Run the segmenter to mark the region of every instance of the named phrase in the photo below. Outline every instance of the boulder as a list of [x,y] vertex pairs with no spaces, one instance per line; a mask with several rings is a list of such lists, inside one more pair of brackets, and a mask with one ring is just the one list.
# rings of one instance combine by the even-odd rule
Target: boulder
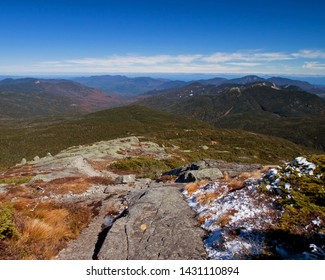
[[106,187],[104,191],[105,194],[117,194],[126,193],[131,189],[126,185],[110,185]]
[[116,178],[115,182],[118,184],[123,184],[134,183],[136,179],[135,175],[134,174],[131,174],[127,175],[122,175]]
[[205,161],[197,161],[199,162],[192,163],[190,167],[190,170],[198,170],[206,168],[207,166]]
[[205,168],[207,169],[197,170],[190,170],[185,172],[180,176],[177,178],[176,182],[179,183],[187,183],[196,181],[200,180],[204,180],[215,181],[215,180],[223,178],[223,175],[221,171],[217,168]]

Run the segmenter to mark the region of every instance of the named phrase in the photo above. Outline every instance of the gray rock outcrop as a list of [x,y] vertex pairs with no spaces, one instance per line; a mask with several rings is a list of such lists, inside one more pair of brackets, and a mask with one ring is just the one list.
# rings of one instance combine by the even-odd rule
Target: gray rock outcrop
[[193,259],[198,260],[207,258],[207,254],[204,248],[202,239],[203,239],[205,232],[195,224],[193,213],[181,196],[179,188],[170,186],[161,186],[163,187],[151,188],[146,191],[140,191],[130,197],[127,215],[116,220],[109,232],[98,255],[98,259],[132,260],[183,259]]
[[129,174],[127,175],[122,175],[116,178],[115,182],[118,184],[123,184],[134,183],[136,178],[134,174]]
[[205,168],[207,169],[197,170],[193,170],[187,171],[183,173],[177,178],[176,182],[183,183],[193,182],[206,179],[205,180],[213,181],[224,177],[221,171],[217,168]]
[[165,172],[162,176],[173,176],[177,177],[175,182],[182,183],[186,183],[204,179],[212,181],[223,178],[223,172],[227,172],[228,176],[235,177],[239,175],[244,172],[251,172],[260,169],[262,166],[258,164],[234,163],[230,163],[219,160],[202,160],[188,165]]

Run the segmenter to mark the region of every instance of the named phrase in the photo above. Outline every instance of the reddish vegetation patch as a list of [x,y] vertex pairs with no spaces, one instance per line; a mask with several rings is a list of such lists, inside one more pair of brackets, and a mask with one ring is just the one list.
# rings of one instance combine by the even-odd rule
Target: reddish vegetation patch
[[19,167],[15,167],[11,168],[0,174],[0,180],[3,179],[11,178],[15,177],[15,178],[19,177],[23,177],[34,176],[40,173],[35,173],[33,170],[34,166],[32,165],[26,165]]
[[31,184],[29,184],[29,187],[33,188],[39,191],[44,195],[59,194],[65,194],[69,193],[78,194],[85,192],[90,186],[90,184],[87,179],[88,178],[76,177],[64,177],[66,178],[61,178],[55,179],[49,182],[39,181],[37,181]]
[[115,184],[115,182],[112,178],[108,177],[102,177],[96,176],[94,177],[89,177],[85,180],[91,184],[98,185],[111,185]]
[[8,192],[6,195],[6,200],[9,200],[18,197],[20,198],[33,199],[37,198],[39,194],[36,189],[28,186],[14,185],[9,187],[8,188]]
[[116,160],[112,158],[108,159],[104,160],[106,161],[88,161],[88,162],[94,170],[98,171],[107,170],[107,166],[108,166],[113,162]]

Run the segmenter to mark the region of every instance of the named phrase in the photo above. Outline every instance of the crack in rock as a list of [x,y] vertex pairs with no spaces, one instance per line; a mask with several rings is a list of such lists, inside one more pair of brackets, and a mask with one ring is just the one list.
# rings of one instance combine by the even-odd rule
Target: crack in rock
[[127,208],[120,213],[118,216],[110,215],[105,216],[104,221],[102,225],[102,231],[98,234],[98,238],[96,243],[95,246],[94,252],[92,258],[93,260],[97,260],[98,258],[98,253],[99,253],[106,238],[115,221],[121,218],[126,216],[128,212]]

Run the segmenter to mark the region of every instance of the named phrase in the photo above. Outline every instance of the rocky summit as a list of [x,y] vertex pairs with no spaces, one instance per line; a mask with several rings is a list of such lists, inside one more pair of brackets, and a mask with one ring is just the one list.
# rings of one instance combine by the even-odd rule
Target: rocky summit
[[[57,154],[40,158],[36,156],[31,162],[25,160],[0,174],[1,219],[5,220],[0,229],[0,253],[2,259],[63,259],[67,260],[112,259],[125,260],[146,259],[150,260],[167,259],[241,259],[264,258],[324,258],[324,224],[325,220],[323,200],[324,188],[323,156],[314,158],[314,163],[301,157],[283,167],[265,166],[257,164],[231,163],[218,160],[205,159],[168,170],[155,169],[154,177],[146,175],[148,159],[152,165],[165,164],[173,158],[173,154],[164,147],[140,137],[133,136],[72,147]],[[314,206],[303,210],[309,213],[303,217],[295,212],[296,205],[303,204],[302,194],[313,200]],[[298,190],[296,177],[303,179],[314,180],[312,188],[319,195],[311,196],[310,189]],[[290,243],[290,238],[294,235],[297,240],[305,240],[305,248]],[[289,222],[287,215],[294,219]],[[297,225],[298,218],[302,224]]]

